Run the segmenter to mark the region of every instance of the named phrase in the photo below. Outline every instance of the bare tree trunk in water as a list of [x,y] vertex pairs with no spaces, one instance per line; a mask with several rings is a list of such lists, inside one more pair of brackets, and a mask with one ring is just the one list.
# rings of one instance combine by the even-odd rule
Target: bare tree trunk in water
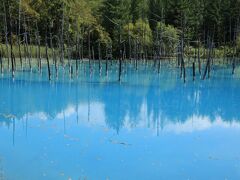
[[80,40],[79,36],[79,32],[77,29],[76,43],[76,58],[75,58],[76,60],[75,64],[76,62],[75,66],[76,64],[76,75],[78,75],[78,60],[80,59],[79,48],[79,38]]
[[37,40],[38,50],[38,57],[39,71],[41,74],[42,69],[41,54],[40,41],[40,37],[38,28],[38,24],[36,23],[37,34],[36,32],[37,36]]
[[99,68],[99,74],[101,71],[101,44],[99,39],[98,46],[98,54]]
[[15,74],[14,60],[15,58],[13,53],[13,49],[12,34],[12,23],[10,11],[9,6],[9,0],[7,0],[8,6],[7,4],[7,9],[4,5],[4,9],[6,10],[7,14],[7,18],[9,22],[10,39],[10,48],[11,58],[12,74],[12,78],[14,78]]
[[17,38],[18,44],[19,57],[20,59],[21,69],[23,69],[22,57],[21,52],[21,1],[23,0],[19,0],[19,10],[18,14],[19,12],[18,16],[19,14],[18,21],[18,34]]
[[32,71],[31,59],[29,51],[29,46],[28,39],[30,36],[28,32],[27,31],[27,24],[26,17],[24,14],[24,22],[25,26],[24,30],[25,42],[26,49],[26,53],[28,57],[28,60],[30,71]]
[[3,58],[2,54],[3,50],[2,52],[3,49],[1,44],[0,57],[0,66],[1,64],[0,71],[1,69],[1,74],[3,74]]
[[90,34],[90,30],[88,30],[88,51],[89,65],[89,69],[91,72],[91,66],[90,62],[91,56],[91,45]]
[[50,65],[48,53],[48,47],[47,36],[47,32],[46,34],[45,42],[46,46],[45,44],[46,48],[45,46],[46,50],[45,48],[46,52],[46,56],[48,71],[48,77],[50,82],[51,80],[51,76]]
[[63,18],[65,18],[64,13],[64,4],[62,5],[63,7],[62,21],[61,34],[61,62],[63,65],[64,61],[64,23],[65,19]]

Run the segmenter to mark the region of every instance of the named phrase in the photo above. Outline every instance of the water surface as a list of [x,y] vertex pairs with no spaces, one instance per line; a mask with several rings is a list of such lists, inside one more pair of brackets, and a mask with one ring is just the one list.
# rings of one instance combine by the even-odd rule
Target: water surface
[[77,78],[74,71],[71,79],[67,69],[59,69],[59,75],[52,73],[52,82],[48,81],[46,70],[45,68],[41,76],[35,68],[32,72],[26,71],[22,72],[18,71],[14,80],[11,77],[11,73],[6,72],[0,79],[0,179],[8,179],[12,180],[25,179],[123,179],[240,179],[240,111],[240,80],[238,75],[231,75],[231,68],[214,67],[211,78],[204,81],[197,77],[195,82],[192,81],[191,68],[187,72],[187,83],[183,83],[179,76],[179,69],[163,64],[159,74],[157,69],[153,70],[153,64],[138,64],[137,71],[134,64],[124,64],[121,83],[118,82],[118,69],[116,65],[109,66],[109,71],[106,77],[104,62],[100,73],[97,61],[89,70],[87,61],[81,65]]

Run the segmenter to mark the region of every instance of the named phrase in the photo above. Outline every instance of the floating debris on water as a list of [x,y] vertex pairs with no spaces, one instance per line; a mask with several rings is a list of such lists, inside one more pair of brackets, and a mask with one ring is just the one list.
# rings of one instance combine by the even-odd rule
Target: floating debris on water
[[127,146],[131,146],[133,144],[129,144],[127,143],[114,140],[109,140],[109,142],[111,142],[113,144],[117,144]]

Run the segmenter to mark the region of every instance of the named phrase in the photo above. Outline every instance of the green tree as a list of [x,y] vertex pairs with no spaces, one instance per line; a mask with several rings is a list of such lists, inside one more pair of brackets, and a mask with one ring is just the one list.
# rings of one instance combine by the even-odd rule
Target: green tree
[[121,40],[122,42],[121,38],[123,31],[123,26],[129,22],[130,20],[130,13],[129,15],[130,4],[128,0],[104,0],[102,10],[101,8],[102,14],[102,25],[109,34],[111,39],[113,43],[113,48],[114,46],[113,52],[115,56],[120,56],[119,52],[120,54]]
[[170,54],[174,53],[176,49],[179,42],[179,30],[178,30],[171,25],[167,25],[161,22],[157,24],[157,28],[159,40],[161,44],[161,46],[165,49],[166,53]]
[[128,22],[129,22],[130,17],[129,16],[129,7],[130,9],[129,1],[125,0],[105,0],[103,3],[102,10],[101,8],[102,14],[102,24],[103,26],[110,35],[111,38],[114,39],[114,33],[119,30],[122,26]]
[[164,12],[165,6],[165,1],[163,0],[150,0],[148,4],[149,8],[148,13],[148,18],[152,31],[155,31],[157,26],[157,23],[161,21],[163,21],[164,16],[165,16]]
[[238,34],[236,41],[237,49],[237,53],[240,54],[240,34]]

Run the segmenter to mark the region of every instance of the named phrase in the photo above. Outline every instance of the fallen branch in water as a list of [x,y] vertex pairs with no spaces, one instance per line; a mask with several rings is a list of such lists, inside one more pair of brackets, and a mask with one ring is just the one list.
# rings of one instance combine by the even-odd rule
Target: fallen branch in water
[[109,142],[111,142],[113,144],[117,144],[127,146],[131,146],[133,144],[124,143],[126,142],[120,142],[115,140],[111,140],[110,138]]

